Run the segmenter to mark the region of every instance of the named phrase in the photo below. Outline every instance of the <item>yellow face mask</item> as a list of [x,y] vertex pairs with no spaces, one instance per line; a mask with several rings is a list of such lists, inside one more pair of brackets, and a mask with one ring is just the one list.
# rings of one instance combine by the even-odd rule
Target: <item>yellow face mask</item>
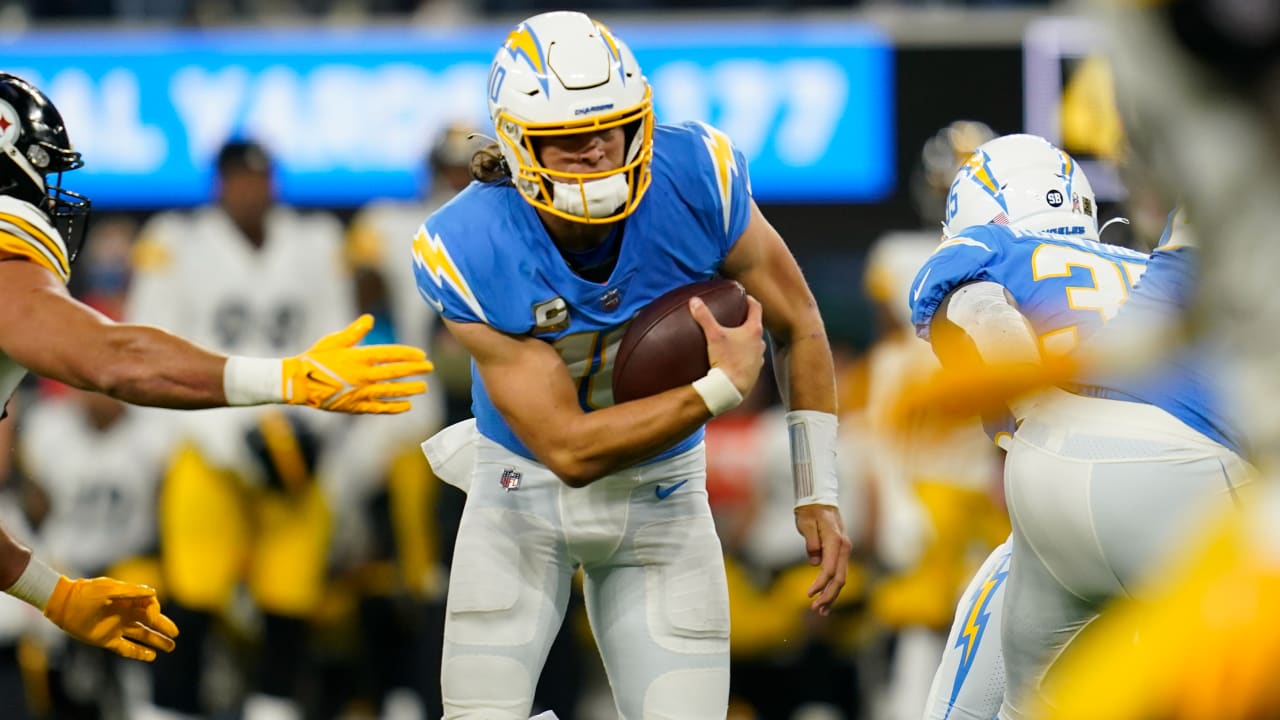
[[[528,123],[501,111],[495,119],[499,139],[506,147],[508,157],[515,156],[519,166],[511,168],[516,186],[527,201],[535,207],[566,220],[590,224],[604,224],[618,221],[633,213],[650,185],[654,119],[651,89],[646,89],[643,101],[638,105],[573,123]],[[616,169],[584,173],[553,170],[542,165],[536,153],[536,139],[602,131],[637,124],[638,128],[629,142],[624,163]]]

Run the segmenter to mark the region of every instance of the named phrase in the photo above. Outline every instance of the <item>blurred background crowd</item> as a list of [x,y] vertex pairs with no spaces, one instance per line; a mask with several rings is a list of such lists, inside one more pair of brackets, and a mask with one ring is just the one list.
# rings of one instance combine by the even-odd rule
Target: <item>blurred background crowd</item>
[[[432,477],[416,445],[438,428],[469,416],[469,361],[414,290],[407,245],[421,220],[466,185],[475,132],[484,132],[484,70],[513,18],[547,7],[522,0],[237,0],[31,0],[0,3],[4,26],[0,68],[33,79],[56,101],[87,164],[64,182],[95,200],[95,217],[71,281],[74,292],[111,317],[163,325],[223,352],[285,354],[363,311],[377,317],[376,339],[423,345],[436,364],[428,397],[410,417],[339,419],[247,409],[184,414],[138,411],[105,398],[31,381],[0,428],[0,521],[71,576],[105,573],[154,585],[183,632],[178,651],[151,666],[127,665],[32,620],[21,602],[0,602],[0,718],[438,718],[438,665],[449,560],[463,497]],[[583,0],[630,43],[654,86],[659,121],[702,119],[722,127],[747,154],[757,201],[792,247],[818,298],[838,357],[845,522],[856,546],[839,611],[824,619],[808,612],[803,590],[812,578],[793,527],[786,439],[776,391],[763,381],[750,401],[708,427],[709,493],[730,570],[734,719],[918,719],[959,593],[979,561],[1007,535],[997,450],[976,426],[929,438],[893,436],[883,426],[886,400],[914,369],[935,362],[909,326],[906,293],[916,269],[937,242],[947,186],[969,151],[997,134],[1028,131],[1045,135],[1085,162],[1106,218],[1122,213],[1132,223],[1109,230],[1107,239],[1146,248],[1160,231],[1164,214],[1132,192],[1106,64],[1096,56],[1089,26],[1048,3],[1019,0],[753,0],[688,2]],[[539,685],[538,703],[564,720],[612,718],[611,701],[577,600]],[[289,26],[263,32],[253,22],[287,19]],[[670,8],[706,11],[671,19]]]

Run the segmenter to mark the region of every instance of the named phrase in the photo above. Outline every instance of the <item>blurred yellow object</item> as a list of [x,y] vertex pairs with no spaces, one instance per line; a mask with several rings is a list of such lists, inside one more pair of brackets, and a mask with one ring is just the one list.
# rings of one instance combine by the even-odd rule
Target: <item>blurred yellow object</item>
[[909,570],[884,580],[872,590],[869,605],[872,615],[883,625],[894,628],[923,626],[945,631],[951,623],[957,599],[977,566],[969,560],[975,546],[984,553],[1004,540],[1010,532],[1008,516],[1003,506],[997,504],[989,494],[962,487],[951,481],[916,480],[913,487],[921,506],[927,514],[931,535],[918,562]]
[[1217,525],[1206,541],[1159,584],[1152,603],[1139,604],[1130,600],[1112,607],[1074,643],[1046,679],[1046,693],[1051,705],[1034,715],[1041,720],[1202,720],[1248,720],[1280,717],[1280,684],[1273,679],[1280,662],[1280,558],[1274,546],[1274,527],[1233,516]]
[[1114,162],[1120,158],[1125,142],[1125,134],[1119,110],[1116,104],[1113,76],[1107,60],[1099,55],[1082,59],[1071,74],[1063,91],[1061,103],[1061,123],[1064,149],[1073,154],[1094,155]]
[[194,445],[184,444],[175,454],[162,484],[158,505],[161,564],[167,597],[186,608],[217,613],[228,605],[248,559],[252,536],[250,513],[239,482],[234,475],[213,465]]
[[326,564],[333,519],[324,492],[319,484],[312,483],[296,493],[288,495],[264,489],[255,489],[250,499],[255,527],[253,557],[248,570],[248,583],[252,596],[264,611],[288,617],[308,617],[322,601],[326,580]]
[[892,404],[889,419],[889,426],[895,429],[948,430],[978,415],[1003,412],[1015,401],[1037,391],[1060,384],[1077,376],[1080,369],[1076,359],[1065,355],[1050,355],[1039,364],[988,364],[977,362],[961,365],[955,364],[906,383],[898,400]]
[[[730,602],[731,632],[731,651],[735,657],[763,657],[792,646],[808,637],[807,623],[812,620],[806,590],[813,581],[814,569],[807,565],[797,565],[783,571],[765,588],[758,587],[751,577],[748,569],[730,555],[725,560]],[[862,566],[850,563],[844,589],[832,608],[850,607],[860,601],[865,588],[866,578]]]

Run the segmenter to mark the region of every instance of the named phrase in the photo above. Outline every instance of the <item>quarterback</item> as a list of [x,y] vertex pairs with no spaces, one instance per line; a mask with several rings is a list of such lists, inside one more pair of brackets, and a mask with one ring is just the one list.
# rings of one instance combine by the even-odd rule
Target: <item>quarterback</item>
[[[935,679],[930,717],[991,717],[991,708],[970,705],[966,685],[987,694],[1003,660],[1008,684],[999,716],[1007,720],[1029,717],[1048,667],[1109,599],[1133,595],[1136,584],[1194,527],[1201,511],[1233,507],[1239,487],[1251,479],[1250,467],[1240,458],[1238,437],[1198,378],[1194,358],[1174,358],[1157,372],[1126,376],[1092,375],[1011,402],[1017,430],[1001,440],[1009,449],[1004,480],[1013,531],[1008,548],[995,552],[962,601],[943,668]],[[955,180],[947,213],[946,239],[918,274],[912,300],[918,332],[931,340],[945,366],[1037,365],[1042,357],[1064,354],[1116,315],[1153,259],[1098,242],[1089,183],[1070,157],[1037,136],[1007,136],[981,146]],[[1177,297],[1189,295],[1185,278],[1171,290],[1163,270],[1150,280],[1142,306],[1177,307]],[[982,645],[998,624],[1002,654]],[[1133,311],[1130,327],[1154,320],[1150,313]]]
[[[421,351],[401,346],[354,347],[373,325],[366,316],[342,331],[323,338],[303,354],[290,358],[257,358],[217,355],[161,330],[145,326],[116,324],[72,298],[65,287],[89,207],[89,200],[60,188],[61,173],[83,166],[55,107],[42,92],[18,77],[0,73],[0,399],[7,400],[28,370],[82,389],[100,392],[130,403],[183,409],[275,403],[300,404],[342,412],[397,413],[409,408],[407,397],[426,390],[421,381],[394,382],[432,369]],[[177,627],[161,613],[153,589],[104,578],[70,580],[55,572],[0,530],[0,587],[37,607],[71,635],[129,658],[153,661],[156,649],[172,650]],[[64,236],[54,224],[70,229]]]
[[[563,617],[575,568],[584,569],[587,609],[622,718],[718,718],[726,714],[729,679],[728,599],[722,555],[707,502],[702,424],[739,403],[752,386],[763,363],[762,328],[769,330],[791,435],[796,523],[818,576],[809,589],[813,610],[826,614],[844,583],[849,545],[836,504],[834,386],[831,352],[817,306],[790,252],[751,199],[745,160],[724,134],[705,124],[655,125],[650,88],[629,48],[605,27],[580,13],[556,12],[531,17],[511,31],[492,63],[487,94],[498,141],[472,163],[478,181],[426,220],[412,244],[419,291],[473,356],[474,458],[458,473],[470,491],[460,527],[448,594],[442,688],[446,718],[527,718],[541,667]],[[752,297],[747,321],[738,328],[721,327],[697,301],[689,308],[707,335],[711,372],[691,385],[615,406],[611,393],[612,358],[631,316],[667,290],[719,274],[740,281]],[[449,478],[441,440],[426,445],[437,474]]]

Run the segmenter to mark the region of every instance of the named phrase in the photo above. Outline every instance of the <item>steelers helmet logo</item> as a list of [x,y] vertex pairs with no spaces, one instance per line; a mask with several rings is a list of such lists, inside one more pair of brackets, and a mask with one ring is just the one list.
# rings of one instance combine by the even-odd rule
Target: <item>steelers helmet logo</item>
[[1064,196],[1061,191],[1055,189],[1048,191],[1045,198],[1048,205],[1055,208],[1061,207],[1064,202]]
[[5,146],[12,145],[17,139],[21,131],[20,117],[12,105],[3,100],[0,100],[0,146]]

